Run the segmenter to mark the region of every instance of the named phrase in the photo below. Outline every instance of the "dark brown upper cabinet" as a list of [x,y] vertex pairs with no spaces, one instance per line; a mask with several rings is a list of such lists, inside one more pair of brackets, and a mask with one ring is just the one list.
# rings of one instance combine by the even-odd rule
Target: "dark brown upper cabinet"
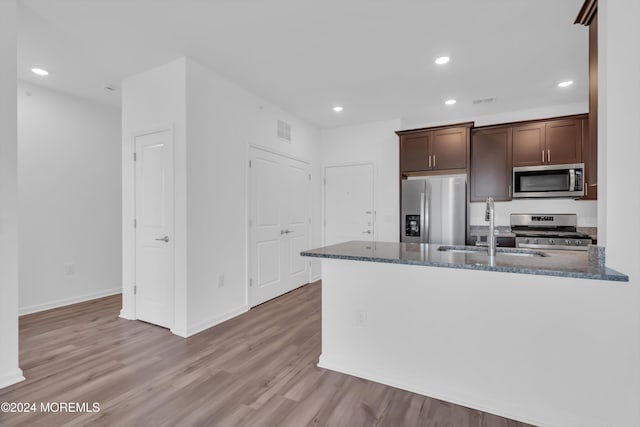
[[432,132],[431,154],[432,158],[432,165],[433,169],[463,169],[467,167],[467,147],[469,136],[469,129],[465,127],[437,130]]
[[470,188],[470,201],[485,201],[489,196],[498,201],[506,201],[511,200],[512,162],[512,135],[513,129],[509,127],[494,127],[490,128],[473,129],[471,136],[470,174],[469,178]]
[[597,154],[598,150],[598,142],[597,138],[598,122],[598,23],[597,0],[586,0],[583,5],[574,23],[584,25],[589,27],[589,111],[588,128],[584,132],[586,136],[583,139],[583,160],[585,164],[585,195],[584,199],[593,200],[597,200],[598,180],[598,158]]
[[400,137],[401,151],[401,171],[405,171],[410,172],[431,169],[430,152],[431,132],[424,132],[426,133],[409,134]]
[[551,121],[546,123],[546,147],[547,151],[546,164],[559,164],[578,163],[582,161],[582,119],[570,119],[566,120]]
[[545,163],[546,138],[545,133],[546,128],[544,123],[535,123],[526,125],[514,126],[513,131],[513,167],[524,166],[533,166]]
[[562,120],[554,120],[513,126],[513,167],[558,164],[577,163],[582,162],[583,118],[569,118]]
[[467,156],[469,140],[469,129],[473,124],[466,124],[458,126],[420,129],[396,132],[400,138],[400,173],[414,173],[445,170],[467,169]]

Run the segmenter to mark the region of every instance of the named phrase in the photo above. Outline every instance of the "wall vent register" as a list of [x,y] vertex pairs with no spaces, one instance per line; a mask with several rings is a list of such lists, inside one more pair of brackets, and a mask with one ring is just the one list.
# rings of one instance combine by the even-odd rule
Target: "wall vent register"
[[291,125],[288,123],[278,119],[277,124],[277,136],[282,139],[288,141],[286,142],[291,142]]

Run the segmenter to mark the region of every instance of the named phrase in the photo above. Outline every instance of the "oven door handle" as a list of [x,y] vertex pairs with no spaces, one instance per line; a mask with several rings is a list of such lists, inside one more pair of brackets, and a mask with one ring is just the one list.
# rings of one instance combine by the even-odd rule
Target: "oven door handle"
[[584,251],[588,251],[588,246],[579,246],[557,245],[531,244],[524,243],[517,243],[516,246],[518,248],[541,249],[552,250],[565,250]]

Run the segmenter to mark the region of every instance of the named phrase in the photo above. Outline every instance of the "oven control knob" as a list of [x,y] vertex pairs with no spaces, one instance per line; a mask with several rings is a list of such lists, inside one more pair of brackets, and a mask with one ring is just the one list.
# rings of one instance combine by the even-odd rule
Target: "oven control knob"
[[576,240],[575,243],[575,244],[579,246],[581,244],[580,240]]
[[539,242],[539,240],[538,239],[534,239],[534,244],[538,244]]
[[565,240],[565,244],[568,245],[572,244],[571,243],[571,241],[569,240]]
[[554,244],[554,240],[553,239],[549,239],[548,243],[552,245]]

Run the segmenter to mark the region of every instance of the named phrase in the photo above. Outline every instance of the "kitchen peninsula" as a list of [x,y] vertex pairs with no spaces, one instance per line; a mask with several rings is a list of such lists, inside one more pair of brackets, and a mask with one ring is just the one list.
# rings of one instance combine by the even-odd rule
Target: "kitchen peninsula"
[[319,366],[507,417],[540,425],[557,425],[558,418],[545,420],[548,407],[562,407],[566,425],[577,425],[572,414],[577,414],[581,399],[587,397],[593,379],[589,355],[604,351],[615,343],[615,338],[601,332],[601,326],[614,311],[606,295],[614,289],[623,292],[629,277],[604,267],[593,252],[543,252],[527,257],[518,249],[499,251],[493,261],[477,248],[385,242],[349,242],[303,252],[303,256],[323,258],[322,311],[322,350]]

